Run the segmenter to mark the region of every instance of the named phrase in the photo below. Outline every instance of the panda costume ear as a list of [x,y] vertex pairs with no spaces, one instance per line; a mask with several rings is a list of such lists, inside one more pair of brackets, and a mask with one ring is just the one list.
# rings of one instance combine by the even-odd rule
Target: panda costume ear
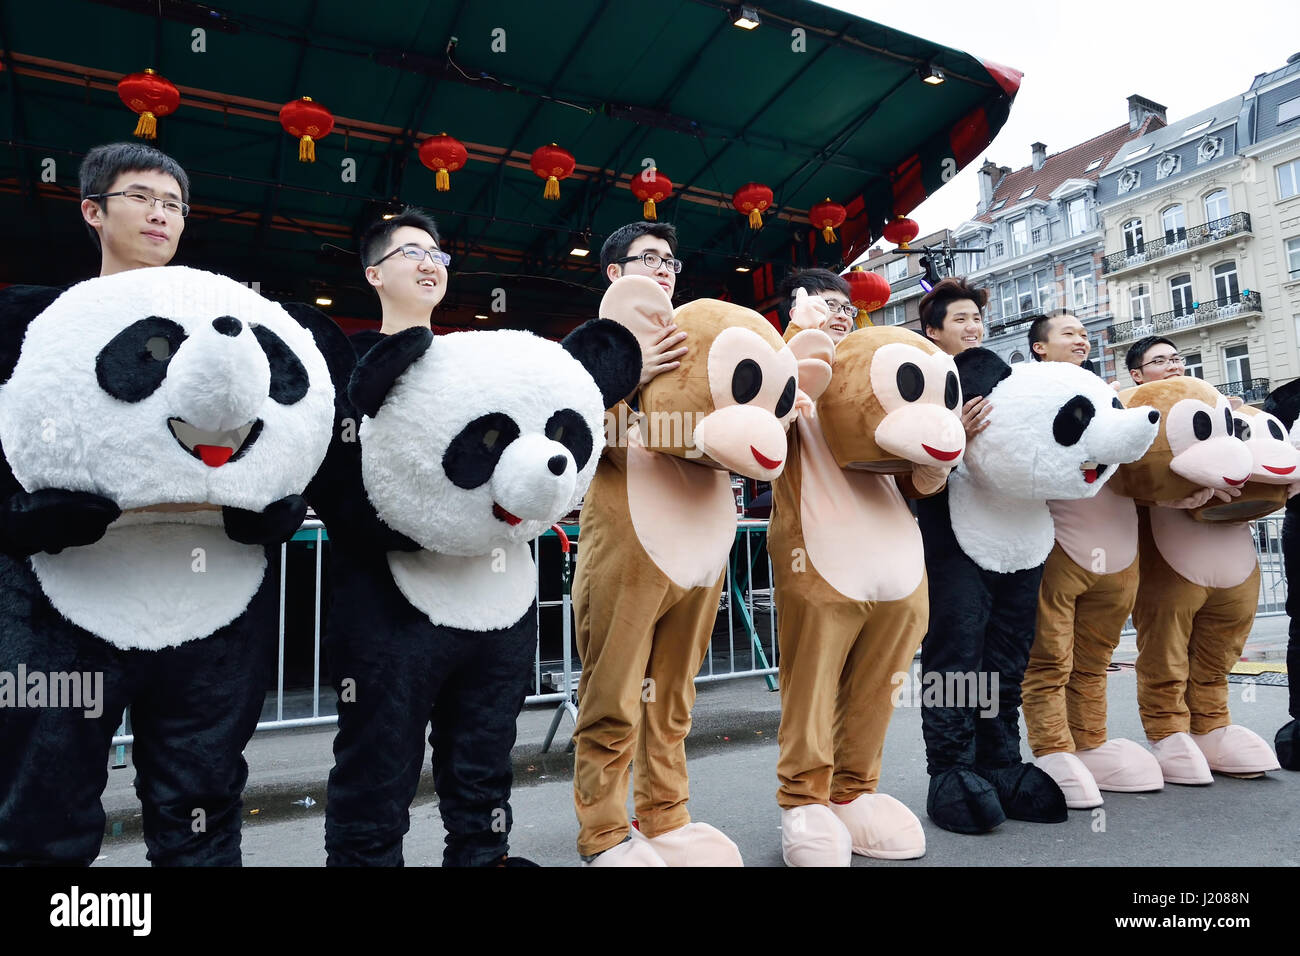
[[16,365],[28,325],[62,294],[64,290],[50,287],[15,285],[0,290],[0,383],[8,381]]
[[642,352],[635,335],[622,325],[609,319],[597,318],[582,324],[562,340],[561,345],[585,367],[600,389],[605,409],[611,408],[634,391],[639,383],[642,371]]
[[999,382],[1011,375],[1011,368],[993,351],[983,348],[973,348],[962,351],[953,358],[958,370],[962,396],[968,399],[974,397],[987,397]]
[[433,341],[433,333],[427,328],[415,327],[390,335],[370,349],[357,363],[348,386],[348,396],[359,412],[372,418],[376,415],[397,378],[428,350]]
[[1292,429],[1300,415],[1300,378],[1273,390],[1267,397],[1263,403],[1262,410],[1276,417],[1288,431]]

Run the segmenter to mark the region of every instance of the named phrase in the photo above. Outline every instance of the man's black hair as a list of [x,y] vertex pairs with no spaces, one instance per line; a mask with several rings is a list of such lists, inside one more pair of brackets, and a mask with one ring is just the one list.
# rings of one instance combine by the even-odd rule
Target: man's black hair
[[441,242],[435,221],[429,214],[416,207],[406,206],[400,212],[389,219],[379,219],[367,228],[361,237],[359,244],[360,257],[363,268],[371,266],[387,252],[393,233],[399,228],[406,226],[417,228],[428,233],[436,245],[441,246]]
[[[177,181],[182,202],[189,203],[190,185],[186,172],[174,159],[152,146],[135,142],[118,142],[93,147],[85,156],[79,168],[80,194],[82,199],[110,191],[113,184],[122,174],[141,171],[158,172],[169,175]],[[97,249],[101,247],[99,233],[87,223],[86,227]],[[107,204],[101,200],[92,200],[98,202],[103,215],[107,216]]]
[[1134,343],[1127,351],[1125,361],[1127,369],[1131,372],[1138,369],[1142,366],[1145,353],[1151,348],[1159,344],[1165,344],[1177,350],[1176,344],[1166,337],[1152,335],[1143,338]]
[[949,304],[955,301],[967,299],[972,300],[981,312],[985,308],[988,298],[988,289],[971,286],[963,277],[948,277],[937,283],[929,293],[922,297],[918,306],[922,332],[927,327],[941,331],[946,317]]
[[608,266],[617,260],[627,257],[630,245],[644,235],[650,235],[663,240],[668,244],[671,253],[675,258],[677,251],[677,234],[674,224],[663,222],[639,221],[621,226],[606,239],[601,248],[600,261],[601,273],[608,283]]
[[[1067,309],[1057,309],[1047,313],[1040,313],[1027,317],[1030,324],[1028,332],[1029,350],[1035,361],[1043,361],[1043,357],[1032,348],[1035,343],[1046,343],[1049,332],[1049,322],[1058,317],[1074,314]],[[1026,321],[1023,317],[1020,321]]]
[[778,287],[777,308],[782,330],[787,329],[789,322],[789,312],[796,290],[802,288],[808,295],[816,295],[825,291],[834,291],[842,294],[851,301],[851,288],[842,276],[824,268],[811,268],[802,270],[793,270],[784,277]]

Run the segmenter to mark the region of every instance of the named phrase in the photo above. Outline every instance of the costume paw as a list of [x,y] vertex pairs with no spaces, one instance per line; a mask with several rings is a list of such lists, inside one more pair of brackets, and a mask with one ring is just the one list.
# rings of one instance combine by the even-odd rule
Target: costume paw
[[931,777],[927,801],[927,813],[933,822],[944,829],[963,834],[977,834],[990,831],[1004,821],[1006,817],[994,788],[980,776],[967,768],[950,768]]
[[851,802],[844,804],[831,803],[830,809],[847,830],[852,840],[852,851],[863,856],[882,859],[914,859],[924,855],[926,847],[925,836],[920,821],[903,803],[885,793],[860,794]]
[[1021,763],[1010,767],[996,768],[976,768],[975,772],[991,784],[1007,817],[1019,821],[1038,823],[1059,823],[1067,821],[1068,811],[1065,797],[1057,783],[1045,772],[1032,764]]
[[1204,755],[1187,733],[1179,732],[1157,741],[1150,741],[1151,750],[1158,762],[1165,782],[1186,785],[1207,785],[1213,782],[1212,773]]
[[1281,767],[1293,771],[1300,770],[1300,720],[1292,719],[1280,729],[1275,737],[1275,749]]
[[1103,800],[1096,781],[1089,769],[1075,754],[1068,752],[1054,752],[1035,758],[1035,765],[1052,778],[1060,789],[1069,809],[1090,809],[1101,805]]
[[590,858],[584,858],[582,865],[586,867],[664,867],[668,865],[645,840],[633,838],[625,841],[610,849],[602,852]]
[[634,842],[645,841],[669,867],[717,867],[730,866],[739,867],[744,865],[738,847],[720,831],[705,823],[694,822],[652,838],[647,837],[634,827],[632,833]]
[[1268,771],[1280,769],[1279,762],[1265,740],[1247,728],[1236,724],[1214,730],[1202,735],[1191,735],[1192,739],[1204,755],[1210,769],[1226,775],[1252,777],[1257,777]]
[[1131,740],[1118,738],[1108,740],[1097,748],[1075,752],[1075,757],[1084,764],[1091,773],[1100,791],[1125,792],[1138,792],[1157,791],[1163,789],[1164,779],[1159,763],[1152,753]]
[[783,810],[781,815],[782,857],[788,867],[849,867],[853,850],[853,840],[849,831],[837,815],[824,805],[812,804]]

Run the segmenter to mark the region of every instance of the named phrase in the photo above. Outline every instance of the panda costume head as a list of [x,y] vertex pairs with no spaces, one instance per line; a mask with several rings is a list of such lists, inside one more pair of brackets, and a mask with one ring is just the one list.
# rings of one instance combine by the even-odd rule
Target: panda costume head
[[1053,362],[1007,364],[989,350],[977,347],[955,356],[963,396],[984,396],[993,407],[987,427],[968,442],[962,462],[950,477],[952,525],[962,549],[985,570],[1008,572],[1036,566],[1045,560],[1054,542],[1054,528],[1046,501],[1090,498],[1115,474],[1115,466],[1141,458],[1158,434],[1160,413],[1149,407],[1125,408],[1111,387],[1093,374],[1069,363]]
[[348,390],[363,418],[359,431],[364,486],[379,519],[423,548],[443,555],[480,556],[500,547],[532,540],[575,507],[589,486],[604,442],[604,410],[634,389],[640,376],[640,351],[632,334],[608,320],[595,320],[577,329],[562,346],[525,331],[510,330],[465,332],[436,337],[427,329],[409,329],[382,340],[359,361]]
[[326,364],[309,333],[280,306],[226,277],[183,267],[160,267],[128,271],[79,283],[61,295],[28,325],[11,377],[0,388],[0,441],[16,480],[28,491],[53,488],[100,493],[125,510],[163,504],[209,504],[257,511],[306,487],[324,457],[333,425],[334,391]]

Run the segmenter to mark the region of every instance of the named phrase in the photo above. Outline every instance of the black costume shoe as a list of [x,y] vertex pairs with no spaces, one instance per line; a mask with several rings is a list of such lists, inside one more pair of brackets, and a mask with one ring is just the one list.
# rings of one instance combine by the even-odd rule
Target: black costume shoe
[[1279,763],[1282,768],[1293,771],[1300,771],[1300,720],[1292,719],[1280,729],[1275,737],[1275,749]]
[[1006,819],[996,791],[986,780],[968,768],[954,767],[931,776],[927,801],[927,814],[933,822],[944,829],[963,834],[979,834],[992,830]]
[[996,792],[1001,808],[1009,819],[1038,823],[1061,823],[1067,821],[1068,811],[1064,795],[1054,780],[1045,772],[1032,764],[1020,763],[1012,766],[999,768],[975,768],[975,773],[989,783]]

